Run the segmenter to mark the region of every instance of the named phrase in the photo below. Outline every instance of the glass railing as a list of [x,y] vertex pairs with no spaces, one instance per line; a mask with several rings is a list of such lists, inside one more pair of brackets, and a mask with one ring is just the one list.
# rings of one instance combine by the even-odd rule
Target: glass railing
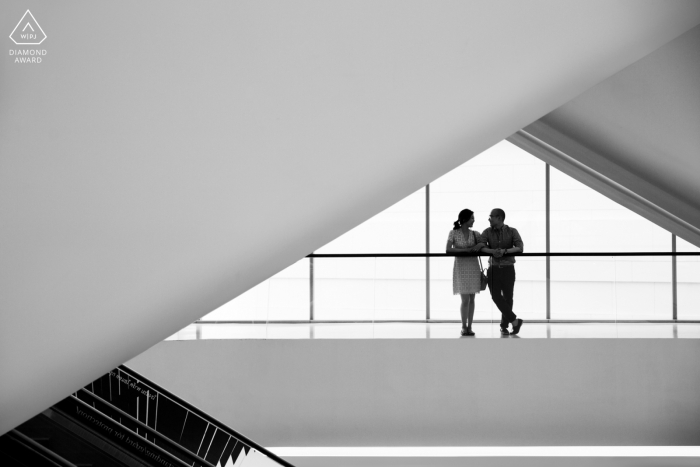
[[192,467],[209,467],[231,465],[292,466],[290,464],[251,440],[224,425],[205,413],[174,395],[125,366],[120,366],[59,403],[56,407],[65,414],[95,430],[101,435],[131,453],[147,460],[162,465],[188,465]]
[[[265,339],[284,338],[339,338],[350,334],[357,338],[398,337],[430,337],[431,331],[417,326],[388,330],[384,323],[459,323],[460,296],[452,293],[453,254],[313,254],[174,335],[170,340],[245,338]],[[528,253],[516,255],[515,313],[531,323],[663,323],[700,322],[700,252],[691,252]],[[493,324],[487,331],[497,336],[501,316],[487,289],[476,296],[474,322]],[[540,337],[551,337],[552,331],[542,328]],[[485,267],[489,256],[480,255]],[[344,329],[332,326],[343,323]]]

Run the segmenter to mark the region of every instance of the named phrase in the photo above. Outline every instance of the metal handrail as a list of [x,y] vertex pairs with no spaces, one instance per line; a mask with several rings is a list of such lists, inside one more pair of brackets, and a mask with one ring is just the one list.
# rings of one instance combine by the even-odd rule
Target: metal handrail
[[[201,464],[207,467],[216,467],[212,464],[191,451],[160,433],[114,405],[91,392],[81,387],[77,394],[86,395],[95,402],[102,404],[117,413],[122,417],[137,425],[141,429],[155,438],[157,435],[163,442],[176,450],[180,451],[192,460]],[[70,396],[84,403],[79,397]],[[95,407],[92,407],[98,412],[105,413]],[[123,426],[123,423],[117,423]]]
[[247,445],[255,449],[271,459],[286,467],[294,467],[292,464],[276,455],[264,447],[225,425],[202,410],[180,398],[161,386],[144,377],[139,373],[124,365],[117,367],[122,371],[130,375],[154,389],[170,399],[182,407],[191,412],[215,426],[222,431],[237,439]]
[[[625,256],[700,256],[700,252],[563,252],[561,253],[515,253],[509,254],[506,256],[529,257],[596,257]],[[405,257],[409,258],[442,257],[469,256],[480,256],[489,257],[494,256],[491,254],[478,252],[474,253],[364,253],[354,254],[350,253],[344,254],[309,254],[305,258],[341,258],[394,257],[398,258]]]
[[76,465],[22,433],[16,430],[12,430],[6,434],[10,438],[23,445],[27,448],[32,450],[37,454],[45,459],[53,465],[59,467],[76,467]]
[[[137,433],[95,408],[71,394],[70,396],[51,408],[51,409],[72,420],[76,420],[76,418],[71,416],[63,410],[60,406],[67,401],[72,401],[80,405],[82,409],[102,417],[108,422],[120,427],[120,430],[137,438],[142,442],[148,445],[149,448],[179,465],[182,467],[189,467],[191,466],[174,455],[141,436]],[[90,431],[104,439],[106,439],[111,443],[115,442],[104,437],[104,435],[91,428],[89,424],[83,424],[83,426],[88,428]]]

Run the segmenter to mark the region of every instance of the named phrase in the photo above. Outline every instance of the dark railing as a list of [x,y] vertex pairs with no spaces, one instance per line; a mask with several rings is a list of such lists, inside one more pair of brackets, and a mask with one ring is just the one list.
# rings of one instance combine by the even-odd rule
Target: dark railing
[[[700,252],[675,252],[675,234],[672,238],[673,252],[581,252],[515,253],[507,256],[536,257],[544,257],[546,262],[546,275],[545,279],[546,289],[546,301],[545,320],[528,320],[531,321],[554,322],[551,318],[551,292],[550,257],[638,257],[642,256],[651,257],[672,257],[671,269],[672,303],[671,318],[670,322],[677,322],[678,312],[677,262],[676,256],[700,256]],[[478,256],[491,257],[491,254],[478,252],[474,253],[429,253],[395,254],[382,253],[374,254],[311,254],[307,256],[312,262],[314,258],[367,258],[371,257],[378,258],[426,258],[426,321],[431,321],[430,298],[430,263],[429,258],[468,256]],[[599,320],[582,320],[579,322],[602,322]],[[311,280],[313,288],[313,276]],[[652,322],[660,322],[658,319]]]
[[[508,256],[527,257],[585,257],[638,256],[700,256],[700,252],[563,252],[561,253],[522,253],[508,254]],[[410,258],[470,256],[474,256],[491,257],[491,254],[483,253],[477,253],[384,253],[337,254],[310,254],[305,257],[310,258],[349,258],[390,257],[399,258],[403,257]]]
[[[476,256],[491,257],[491,254],[478,252],[476,253],[333,253],[325,254],[313,253],[306,256],[309,260],[309,287],[310,295],[308,320],[275,320],[274,323],[338,323],[415,322],[459,322],[455,320],[439,320],[431,319],[430,303],[431,271],[429,258],[444,258],[466,256]],[[425,319],[399,320],[320,320],[316,318],[314,297],[316,288],[315,283],[316,277],[314,269],[319,263],[314,263],[314,259],[332,259],[335,258],[426,258],[426,277],[425,284],[426,290]],[[694,320],[678,321],[677,298],[678,292],[677,257],[700,257],[700,252],[660,252],[549,252],[521,253],[509,254],[510,257],[545,258],[546,264],[546,273],[543,279],[546,285],[546,310],[543,310],[545,319],[537,320],[530,319],[527,321],[552,323],[558,320],[551,320],[551,289],[550,258],[571,257],[671,257],[671,279],[672,301],[673,307],[667,320],[588,320],[584,319],[574,321],[584,323],[589,322],[698,322]],[[195,323],[218,323],[249,324],[262,323],[256,320],[199,320]],[[571,320],[559,320],[568,323],[575,322]],[[485,261],[483,267],[489,267]]]
[[[127,367],[121,366],[86,386],[67,400],[71,407],[63,407],[69,411],[74,411],[84,417],[81,413],[86,413],[103,423],[109,423],[103,419],[117,421],[123,428],[118,436],[110,436],[128,447],[132,445],[125,440],[136,441],[140,448],[164,451],[184,464],[196,467],[213,467],[218,463],[223,466],[230,459],[235,463],[242,456],[264,456],[281,465],[291,467],[290,463],[280,458],[255,442],[219,422],[212,417]],[[88,411],[88,407],[100,413],[100,417]]]
[[72,395],[53,406],[51,410],[84,426],[95,435],[109,443],[116,445],[136,458],[144,460],[149,464],[153,461],[166,467],[213,467],[211,464],[166,442],[162,437],[152,437],[148,439],[140,433],[134,430],[131,421],[117,413],[112,405],[95,400],[89,403],[85,400],[92,400],[81,390],[80,397]]

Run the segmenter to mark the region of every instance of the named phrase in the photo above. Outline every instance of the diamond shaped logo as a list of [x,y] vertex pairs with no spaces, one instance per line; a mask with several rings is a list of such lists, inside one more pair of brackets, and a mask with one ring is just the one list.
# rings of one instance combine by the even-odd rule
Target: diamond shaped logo
[[34,17],[29,10],[27,10],[9,37],[18,45],[37,45],[42,43],[46,39],[46,35]]

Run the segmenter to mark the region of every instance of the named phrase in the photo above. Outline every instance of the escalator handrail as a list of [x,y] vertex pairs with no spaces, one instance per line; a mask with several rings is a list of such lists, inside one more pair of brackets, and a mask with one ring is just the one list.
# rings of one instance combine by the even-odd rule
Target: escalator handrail
[[144,377],[139,373],[124,365],[117,367],[122,371],[131,375],[135,378],[149,385],[186,409],[192,412],[218,428],[248,445],[275,461],[286,467],[294,467],[292,464],[276,455],[257,443],[244,436],[220,422],[203,411],[173,394],[159,385]]
[[59,467],[75,467],[77,466],[44,446],[22,433],[16,430],[12,430],[6,434],[10,438],[15,439],[15,441],[24,445],[29,448],[33,449],[36,453],[45,458],[50,462]]
[[[202,464],[206,467],[215,467],[214,465],[188,449],[155,430],[119,408],[102,398],[91,392],[82,388],[78,391],[87,395],[98,402],[106,405],[123,417],[137,425],[149,434],[155,437],[156,436],[162,439],[168,444],[176,449],[183,451],[194,460]],[[116,423],[124,427],[124,425],[115,420]],[[93,407],[93,409],[99,411],[99,409]],[[80,401],[84,403],[86,401]]]
[[[100,415],[113,423],[128,434],[148,444],[151,449],[156,451],[160,454],[173,461],[181,467],[191,467],[190,465],[146,439],[142,437],[137,433],[115,420],[74,396],[70,395],[67,399],[71,399],[80,404],[83,408]],[[118,446],[121,450],[123,448],[86,423],[80,423],[82,427],[88,430],[94,435],[98,436],[112,445]],[[70,415],[60,408],[54,405],[50,408],[70,420],[80,420]]]

